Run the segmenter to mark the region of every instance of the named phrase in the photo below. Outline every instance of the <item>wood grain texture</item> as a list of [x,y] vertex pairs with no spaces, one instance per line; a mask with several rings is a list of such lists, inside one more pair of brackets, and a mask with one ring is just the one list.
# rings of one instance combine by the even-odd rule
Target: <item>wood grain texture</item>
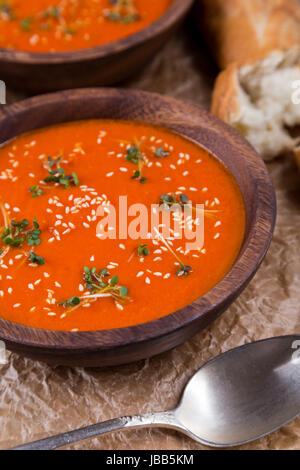
[[204,328],[225,311],[247,285],[262,262],[271,241],[276,215],[276,202],[274,190],[267,170],[261,158],[238,132],[196,106],[158,95],[144,92],[118,89],[88,89],[65,91],[29,99],[4,108],[0,112],[0,143],[28,131],[52,124],[80,119],[97,118],[132,119],[165,126],[199,143],[225,163],[239,184],[246,205],[247,225],[244,243],[239,256],[232,269],[222,281],[204,296],[190,305],[166,317],[141,325],[119,329],[95,332],[64,332],[35,329],[0,319],[0,339],[4,340],[9,348],[31,357],[55,364],[94,366],[108,366],[130,362],[154,355],[172,348],[186,340]]
[[193,4],[193,0],[174,0],[173,4],[161,18],[140,32],[107,44],[77,51],[57,53],[37,53],[0,49],[0,67],[1,79],[5,81],[8,87],[25,92],[36,93],[83,87],[113,85],[139,72],[145,65],[161,48],[170,38],[181,24]]

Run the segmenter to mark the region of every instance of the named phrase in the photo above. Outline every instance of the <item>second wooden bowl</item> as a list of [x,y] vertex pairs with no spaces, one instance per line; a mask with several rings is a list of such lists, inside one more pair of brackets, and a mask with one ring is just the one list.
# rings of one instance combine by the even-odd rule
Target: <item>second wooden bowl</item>
[[100,46],[77,51],[58,53],[34,53],[4,49],[0,49],[0,79],[5,81],[7,86],[23,92],[36,93],[90,86],[104,86],[118,83],[141,70],[144,66],[163,46],[181,24],[193,4],[193,0],[174,0],[172,5],[160,19],[141,31],[137,33],[116,41]]
[[172,348],[194,335],[212,322],[228,308],[246,286],[256,272],[268,249],[272,236],[275,221],[276,205],[274,190],[267,170],[261,158],[238,132],[196,106],[158,95],[137,91],[110,89],[88,89],[63,92],[37,97],[0,109],[0,144],[24,132],[57,123],[92,118],[105,118],[138,120],[167,127],[203,146],[225,164],[239,184],[246,205],[247,225],[245,239],[239,256],[229,273],[208,293],[192,304],[172,314],[155,321],[131,327],[104,331],[71,332],[53,331],[32,328],[0,319],[0,338],[6,342],[8,348],[36,359],[56,364],[91,366],[110,366],[139,360],[162,352]]

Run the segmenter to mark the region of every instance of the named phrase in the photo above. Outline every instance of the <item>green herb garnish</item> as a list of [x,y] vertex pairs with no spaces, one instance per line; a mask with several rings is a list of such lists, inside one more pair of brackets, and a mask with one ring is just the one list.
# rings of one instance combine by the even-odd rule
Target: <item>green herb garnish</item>
[[33,20],[33,18],[31,17],[27,17],[22,20],[20,24],[21,29],[26,32],[30,32],[31,31],[31,27]]
[[69,27],[64,27],[63,30],[64,34],[68,35],[72,35],[72,36],[76,34],[77,32],[76,30]]
[[43,194],[43,192],[41,188],[39,187],[41,186],[36,185],[34,186],[32,186],[29,190],[34,198],[37,197],[42,196]]
[[125,24],[129,24],[135,21],[140,20],[140,16],[134,4],[134,0],[110,0],[110,5],[112,5],[111,9],[104,10],[104,16],[108,19],[115,22],[120,22]]
[[34,217],[33,222],[33,228],[28,230],[29,222],[26,218],[19,222],[11,221],[10,225],[5,228],[3,233],[1,236],[3,243],[12,247],[19,247],[26,240],[29,246],[38,245],[41,243],[40,235],[41,233],[39,225]]
[[106,268],[103,269],[98,272],[96,267],[90,268],[85,266],[83,270],[83,278],[85,282],[85,287],[90,293],[80,297],[72,297],[68,300],[57,303],[72,310],[73,310],[79,306],[87,303],[91,300],[95,301],[99,298],[107,297],[111,297],[118,302],[128,300],[128,291],[127,287],[118,285],[119,278],[116,274],[109,279],[110,274]]
[[31,252],[29,258],[32,263],[39,265],[44,265],[45,263],[45,259],[42,257],[33,252]]
[[147,180],[145,176],[143,174],[143,169],[145,162],[145,161],[140,148],[141,143],[135,143],[137,144],[133,144],[127,149],[126,160],[127,160],[134,164],[138,165],[138,170],[134,171],[132,178],[137,180],[142,184],[144,184]]
[[155,155],[157,158],[161,158],[166,157],[170,155],[170,152],[164,149],[164,147],[160,147],[155,150]]
[[70,187],[71,183],[72,184],[79,187],[79,180],[75,172],[70,175],[66,174],[65,170],[60,165],[62,157],[60,155],[57,159],[51,158],[53,157],[48,157],[48,165],[47,169],[49,174],[50,175],[43,179],[45,183],[57,183],[61,185],[66,189]]
[[5,19],[14,20],[16,19],[16,15],[14,11],[12,9],[9,2],[4,0],[3,0],[1,1],[0,2],[0,15],[3,14],[4,18]]
[[176,275],[179,277],[184,276],[188,276],[190,274],[191,268],[190,266],[185,265],[181,263],[180,262],[180,267],[177,272]]
[[67,307],[71,307],[78,306],[80,303],[80,298],[75,296],[72,297],[64,301],[58,302],[58,304],[56,305]]
[[39,230],[39,225],[36,219],[37,218],[33,218],[33,224],[34,228],[28,233],[26,237],[28,245],[30,246],[39,245],[41,242],[40,236],[41,232],[40,228]]
[[176,275],[180,277],[183,275],[187,276],[188,275],[189,275],[192,269],[191,267],[184,264],[181,260],[178,255],[171,247],[167,241],[159,231],[156,227],[154,229],[161,241],[162,241],[169,251],[175,258],[178,262],[180,267],[177,272]]
[[54,7],[50,7],[44,11],[44,17],[47,18],[52,18],[59,19],[61,15],[60,16],[60,11],[59,6],[52,6]]
[[149,254],[149,249],[147,248],[147,244],[139,244],[138,249],[138,255],[141,256],[148,256]]
[[189,207],[189,208],[197,213],[201,213],[209,217],[215,217],[215,215],[220,211],[214,210],[209,210],[203,209],[196,207],[193,206],[192,203],[186,195],[182,193],[178,198],[174,193],[170,193],[172,194],[163,194],[160,196],[159,203],[163,208],[167,209],[171,209],[173,205],[176,205],[182,207]]

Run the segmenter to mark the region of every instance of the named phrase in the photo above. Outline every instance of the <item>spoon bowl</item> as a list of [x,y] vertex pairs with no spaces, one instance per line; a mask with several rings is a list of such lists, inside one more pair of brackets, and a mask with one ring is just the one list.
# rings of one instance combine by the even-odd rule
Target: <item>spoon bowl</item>
[[196,441],[211,447],[233,447],[258,439],[282,427],[300,414],[300,335],[292,335],[268,339],[248,344],[231,350],[215,358],[204,365],[195,373],[186,386],[180,404],[175,410],[138,416],[118,418],[17,447],[13,450],[50,450],[89,438],[123,429],[143,427],[159,427],[174,428],[186,434]]
[[270,339],[249,344],[229,351],[215,358],[200,368],[187,384],[180,404],[174,413],[177,420],[188,430],[191,437],[207,445],[224,447],[239,445],[261,437],[279,428],[297,416],[300,412],[300,358],[296,348],[298,340],[300,348],[300,336],[295,335]]

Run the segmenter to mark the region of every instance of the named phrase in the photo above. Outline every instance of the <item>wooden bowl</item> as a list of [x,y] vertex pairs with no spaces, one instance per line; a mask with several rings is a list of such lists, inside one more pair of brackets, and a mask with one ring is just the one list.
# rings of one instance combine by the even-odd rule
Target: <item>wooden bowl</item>
[[192,304],[172,314],[157,320],[136,326],[112,330],[83,332],[65,332],[36,329],[0,319],[0,338],[6,342],[8,348],[33,358],[56,364],[90,366],[108,366],[127,363],[149,357],[170,349],[183,342],[203,329],[225,311],[247,285],[257,270],[267,251],[272,237],[276,213],[276,201],[273,187],[267,170],[261,158],[239,133],[216,118],[194,105],[158,95],[144,92],[118,89],[83,89],[55,93],[32,98],[0,109],[0,144],[22,133],[52,124],[75,120],[94,118],[105,118],[138,120],[167,127],[202,145],[224,163],[237,180],[244,198],[247,217],[247,225],[245,239],[239,256],[231,270],[213,289]]
[[0,63],[1,79],[5,81],[7,86],[24,92],[35,93],[83,87],[112,85],[118,83],[141,70],[145,65],[162,47],[170,38],[183,21],[193,3],[193,0],[173,0],[173,4],[162,17],[140,32],[107,44],[82,50],[58,53],[34,53],[4,49],[0,49]]

